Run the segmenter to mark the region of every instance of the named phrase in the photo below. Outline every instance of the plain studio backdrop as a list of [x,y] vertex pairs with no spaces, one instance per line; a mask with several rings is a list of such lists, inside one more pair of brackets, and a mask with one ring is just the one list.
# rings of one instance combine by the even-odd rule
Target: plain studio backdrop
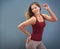
[[[50,22],[46,21],[46,26],[43,33],[43,39],[42,40],[45,45],[46,45],[47,49],[60,49],[60,22],[59,24],[60,18],[60,0],[0,0],[0,49],[25,49],[25,43],[27,36],[16,27],[22,22],[26,20],[25,16],[25,12],[26,12],[28,8],[31,3],[32,2],[36,1],[37,2],[41,5],[42,11],[41,9],[41,13],[44,13],[49,15],[49,14],[42,6],[42,4],[47,3],[48,3],[48,4],[57,17],[58,19],[58,21],[56,22]],[[26,28],[31,34],[32,30],[31,26],[26,27]]]

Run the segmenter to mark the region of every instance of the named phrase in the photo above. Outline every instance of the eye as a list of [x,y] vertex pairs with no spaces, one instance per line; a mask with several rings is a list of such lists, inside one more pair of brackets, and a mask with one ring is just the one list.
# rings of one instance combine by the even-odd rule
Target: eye
[[38,7],[34,7],[34,8],[31,9],[33,10],[37,8]]
[[37,8],[36,6],[35,9]]

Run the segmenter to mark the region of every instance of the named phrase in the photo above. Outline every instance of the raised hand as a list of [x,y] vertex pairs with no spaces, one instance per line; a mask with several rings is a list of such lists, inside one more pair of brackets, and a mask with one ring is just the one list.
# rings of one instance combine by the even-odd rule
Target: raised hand
[[51,9],[50,8],[48,4],[46,3],[42,5],[44,6],[43,7],[47,10]]

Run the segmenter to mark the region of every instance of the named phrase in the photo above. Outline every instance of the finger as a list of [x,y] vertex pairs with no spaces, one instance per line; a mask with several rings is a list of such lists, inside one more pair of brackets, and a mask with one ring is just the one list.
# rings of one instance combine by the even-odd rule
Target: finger
[[28,40],[26,40],[26,43],[28,43]]
[[28,44],[30,40],[30,39],[28,37],[27,42]]
[[30,39],[28,39],[27,42],[28,44],[30,41]]
[[46,3],[44,4],[42,5],[44,6],[48,6],[48,4]]

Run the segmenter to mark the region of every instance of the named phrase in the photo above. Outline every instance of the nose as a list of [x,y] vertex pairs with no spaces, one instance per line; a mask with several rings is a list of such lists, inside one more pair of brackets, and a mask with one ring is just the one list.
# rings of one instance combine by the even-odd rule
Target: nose
[[35,8],[34,11],[36,10]]

